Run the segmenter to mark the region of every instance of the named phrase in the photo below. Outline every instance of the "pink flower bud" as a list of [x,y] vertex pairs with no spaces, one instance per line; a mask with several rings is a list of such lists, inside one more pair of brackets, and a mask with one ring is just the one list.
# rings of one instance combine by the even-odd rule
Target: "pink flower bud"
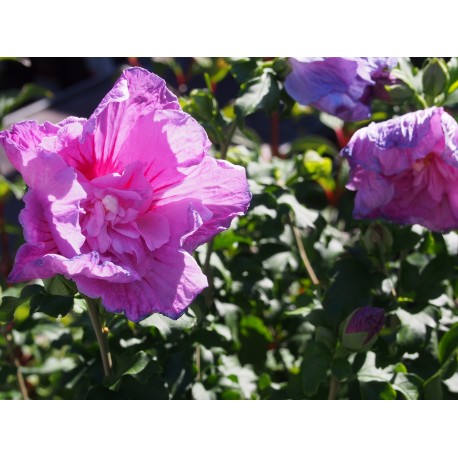
[[342,329],[342,345],[349,349],[357,351],[366,351],[375,341],[384,323],[384,310],[382,309],[369,306],[359,308],[350,314],[343,324]]

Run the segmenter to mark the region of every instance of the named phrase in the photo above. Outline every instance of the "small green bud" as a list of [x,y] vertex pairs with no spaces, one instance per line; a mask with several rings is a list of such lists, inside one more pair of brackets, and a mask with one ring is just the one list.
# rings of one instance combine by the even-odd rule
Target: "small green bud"
[[393,243],[393,238],[388,228],[381,223],[375,222],[370,224],[365,233],[363,237],[363,243],[369,255],[381,255],[383,256],[387,254],[391,251]]
[[447,87],[449,80],[449,74],[447,66],[443,60],[436,58],[432,58],[429,62],[424,69],[422,78],[423,86],[424,93],[432,97],[434,97],[444,92]]

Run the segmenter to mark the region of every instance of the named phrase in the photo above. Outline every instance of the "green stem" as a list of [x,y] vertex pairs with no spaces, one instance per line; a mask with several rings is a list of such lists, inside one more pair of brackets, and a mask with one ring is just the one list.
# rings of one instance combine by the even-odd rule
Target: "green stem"
[[421,107],[421,108],[425,109],[428,108],[428,105],[424,98],[418,93],[415,93],[415,99],[420,103]]
[[104,373],[105,377],[113,376],[112,360],[111,355],[109,351],[106,335],[103,331],[100,319],[98,307],[100,301],[89,298],[85,299],[87,306],[87,308],[93,328],[95,332],[96,338],[98,343],[103,365]]

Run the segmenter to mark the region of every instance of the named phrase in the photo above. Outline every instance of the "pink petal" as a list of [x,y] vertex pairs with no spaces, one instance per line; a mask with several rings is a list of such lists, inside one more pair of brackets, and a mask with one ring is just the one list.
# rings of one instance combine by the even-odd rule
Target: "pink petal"
[[205,207],[206,211],[202,218],[203,223],[199,229],[187,239],[184,246],[187,251],[191,251],[217,234],[229,227],[234,217],[242,215],[247,211],[251,199],[251,195],[246,178],[246,173],[244,168],[231,164],[226,161],[218,160],[206,155],[200,164],[186,168],[186,179],[174,185],[165,188],[158,194],[153,196],[153,204],[159,206],[184,199],[194,199],[199,202]]
[[124,312],[130,320],[138,321],[152,313],[160,313],[174,319],[178,318],[186,309],[194,299],[207,285],[207,280],[194,259],[185,252],[164,247],[155,253],[155,258],[149,272],[140,280],[127,284],[113,283],[97,279],[91,279],[79,276],[76,280],[79,290],[90,297],[101,297],[104,305],[109,311],[119,313]]
[[104,98],[86,124],[84,131],[82,149],[87,159],[92,161],[94,169],[94,174],[91,178],[120,170],[118,162],[118,154],[130,133],[140,118],[160,109],[173,110],[181,110],[177,99],[166,87],[165,81],[156,75],[150,73],[144,69],[138,68],[132,68],[125,70],[112,89]]
[[51,232],[60,251],[64,256],[71,257],[80,253],[80,249],[85,240],[79,225],[80,201],[86,197],[86,193],[78,181],[75,171],[65,164],[64,160],[57,154],[44,150],[40,145],[46,135],[53,135],[59,128],[49,123],[39,125],[33,121],[14,125],[10,131],[0,133],[0,141],[3,145],[9,159],[22,175],[26,184],[35,192],[34,201],[41,206],[44,216],[50,227]]
[[169,241],[170,235],[170,224],[167,218],[160,214],[156,213],[149,213],[136,220],[138,229],[148,248],[152,251],[157,249]]

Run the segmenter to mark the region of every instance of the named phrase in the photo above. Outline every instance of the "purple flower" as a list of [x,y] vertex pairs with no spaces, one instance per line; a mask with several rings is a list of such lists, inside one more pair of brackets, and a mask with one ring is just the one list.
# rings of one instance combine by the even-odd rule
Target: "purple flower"
[[292,71],[285,79],[285,89],[292,98],[304,105],[311,105],[320,110],[338,117],[346,121],[357,121],[370,118],[371,114],[371,102],[374,97],[375,86],[377,81],[389,81],[389,70],[397,64],[397,58],[348,58],[332,57],[330,58],[288,58]]
[[447,231],[458,228],[458,127],[456,121],[440,108],[435,107],[407,114],[398,118],[377,124],[373,123],[367,127],[357,131],[341,154],[348,159],[350,166],[350,180],[346,188],[357,191],[353,214],[356,219],[381,218],[401,224],[420,224],[434,231]]
[[38,278],[47,278],[60,274],[75,281],[80,291],[93,298],[101,297],[104,305],[111,312],[124,312],[130,320],[137,321],[155,311],[175,319],[182,314],[200,291],[207,286],[207,279],[190,253],[197,247],[228,227],[234,217],[245,213],[251,200],[244,169],[213,158],[208,153],[210,143],[204,130],[193,118],[182,111],[176,98],[166,87],[162,79],[140,68],[132,68],[125,71],[88,120],[71,117],[56,125],[46,122],[40,125],[32,121],[16,123],[11,130],[0,133],[0,141],[13,165],[22,175],[29,189],[24,199],[26,205],[19,218],[24,228],[26,243],[19,249],[10,279],[15,282]]
[[375,341],[378,334],[383,326],[385,314],[383,309],[368,306],[364,306],[354,311],[344,322],[342,334],[342,344],[347,348],[354,350],[367,350]]

